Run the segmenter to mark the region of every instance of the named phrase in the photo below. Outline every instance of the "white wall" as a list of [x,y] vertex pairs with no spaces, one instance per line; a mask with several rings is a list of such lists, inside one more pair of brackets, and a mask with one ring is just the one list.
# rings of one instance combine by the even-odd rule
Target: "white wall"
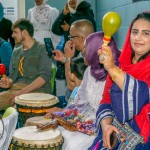
[[13,22],[15,22],[18,18],[22,18],[25,17],[25,0],[12,0],[14,1],[10,0],[0,0],[0,1],[2,4],[4,8],[4,16],[9,19]]
[[25,18],[25,0],[18,0],[18,18]]

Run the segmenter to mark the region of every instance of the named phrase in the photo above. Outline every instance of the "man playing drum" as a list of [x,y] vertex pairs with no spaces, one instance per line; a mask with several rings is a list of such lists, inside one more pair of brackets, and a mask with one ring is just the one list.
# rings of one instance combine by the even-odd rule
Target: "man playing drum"
[[33,38],[34,30],[32,23],[29,20],[25,19],[20,19],[14,23],[12,27],[13,32],[12,36],[15,40],[15,44],[19,44],[19,46],[16,46],[13,52],[13,54],[11,60],[10,69],[10,73],[9,77],[5,76],[0,81],[0,87],[8,89],[7,91],[3,92],[0,93],[0,110],[4,109],[5,108],[14,104],[14,100],[15,96],[17,96],[28,93],[33,92],[39,92],[50,93],[50,83],[49,83],[51,75],[51,65],[52,61],[47,55],[46,49],[44,45],[41,44]]

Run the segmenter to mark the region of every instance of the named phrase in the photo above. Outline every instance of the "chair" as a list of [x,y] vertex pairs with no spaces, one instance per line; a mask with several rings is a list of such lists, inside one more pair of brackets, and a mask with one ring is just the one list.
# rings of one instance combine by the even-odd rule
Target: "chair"
[[10,108],[7,108],[2,117],[2,121],[0,123],[0,134],[2,135],[0,141],[0,150],[8,150],[9,148],[9,146],[11,142],[13,134],[16,128],[16,126],[18,119],[18,112],[12,107],[8,107]]

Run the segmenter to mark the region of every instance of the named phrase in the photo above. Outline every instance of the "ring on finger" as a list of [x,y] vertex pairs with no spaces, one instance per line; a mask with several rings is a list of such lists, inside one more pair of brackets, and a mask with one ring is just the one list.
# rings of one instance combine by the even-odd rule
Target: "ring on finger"
[[101,56],[101,60],[104,61],[106,60],[107,56],[106,54],[102,54]]

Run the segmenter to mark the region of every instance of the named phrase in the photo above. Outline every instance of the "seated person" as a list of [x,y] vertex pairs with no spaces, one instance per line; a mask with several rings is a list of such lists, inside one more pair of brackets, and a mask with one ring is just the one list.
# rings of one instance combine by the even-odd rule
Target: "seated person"
[[[95,129],[94,126],[96,111],[97,111],[104,88],[106,76],[107,76],[107,72],[104,68],[99,62],[98,49],[102,46],[104,33],[102,32],[96,32],[87,37],[85,44],[85,49],[83,53],[83,57],[85,57],[85,63],[89,65],[84,74],[83,80],[81,84],[75,97],[74,102],[65,108],[65,110],[71,109],[71,107],[72,107],[74,111],[74,105],[78,113],[81,115],[76,116],[79,120],[80,116],[82,116],[80,122],[78,122],[79,128],[76,123],[76,126],[79,132],[72,132],[68,131],[62,127],[59,127],[60,131],[61,131],[64,138],[63,150],[71,149],[72,150],[77,150],[80,146],[80,150],[87,150],[87,149],[93,141],[95,137],[94,133]],[[114,56],[116,61],[117,61],[118,57],[119,57],[120,53],[117,48],[114,40],[113,37],[111,41],[109,44],[112,49],[112,52]],[[56,115],[55,110],[50,112]],[[89,127],[85,128],[86,124]],[[93,136],[89,136],[89,134],[91,135]]]
[[[150,127],[149,116],[150,112],[149,97],[147,89],[142,84],[138,84],[137,80],[134,80],[133,77],[138,80],[143,81],[150,87],[150,25],[150,12],[144,12],[139,14],[138,14],[132,22],[127,34],[126,40],[123,47],[121,55],[119,59],[119,67],[115,65],[113,57],[111,51],[111,47],[104,47],[100,49],[99,54],[101,55],[105,55],[100,61],[108,72],[109,76],[107,79],[105,89],[101,103],[97,112],[96,129],[97,127],[97,136],[94,141],[92,145],[89,150],[97,149],[95,150],[104,149],[122,149],[124,146],[124,149],[149,150],[150,146]],[[130,131],[125,137],[122,141],[122,132],[120,127],[113,125],[117,119],[122,128],[122,124],[128,124]],[[114,134],[113,140],[117,134],[118,139],[113,146],[111,143],[110,136]]]
[[3,78],[0,81],[0,87],[3,88],[9,88],[9,90],[0,93],[0,110],[13,105],[15,96],[17,96],[28,93],[33,92],[41,92],[50,93],[50,85],[49,83],[51,75],[50,73],[52,60],[47,56],[47,54],[45,46],[36,41],[33,37],[34,31],[33,25],[32,24],[29,20],[25,19],[19,19],[14,23],[12,28],[13,32],[12,36],[15,40],[16,45],[17,44],[22,44],[22,46],[17,47],[13,52],[10,65],[10,72],[9,77]]
[[[75,83],[75,87],[68,101],[68,105],[67,103],[68,106],[72,103],[74,102],[76,94],[77,94],[79,87],[83,78],[84,73],[87,67],[84,63],[84,61],[83,57],[75,57],[77,58],[73,58],[70,63],[70,65],[69,78]],[[57,111],[63,111],[64,109],[57,107],[53,107],[55,108],[51,108],[51,109],[47,114],[46,116],[49,117],[49,114],[50,116],[52,112]],[[58,105],[59,107],[59,104]]]
[[69,35],[70,40],[66,42],[64,50],[64,53],[58,50],[54,50],[55,54],[56,54],[54,58],[56,60],[61,62],[65,64],[65,75],[66,79],[67,87],[65,94],[65,99],[67,102],[69,98],[71,94],[71,93],[75,87],[74,82],[72,82],[68,76],[68,73],[70,69],[70,59],[72,59],[75,55],[75,51],[78,50],[80,52],[78,56],[76,57],[80,57],[84,49],[84,42],[87,36],[94,32],[94,28],[92,24],[89,20],[85,19],[80,19],[82,20],[78,20],[72,23],[70,29],[70,37]]

